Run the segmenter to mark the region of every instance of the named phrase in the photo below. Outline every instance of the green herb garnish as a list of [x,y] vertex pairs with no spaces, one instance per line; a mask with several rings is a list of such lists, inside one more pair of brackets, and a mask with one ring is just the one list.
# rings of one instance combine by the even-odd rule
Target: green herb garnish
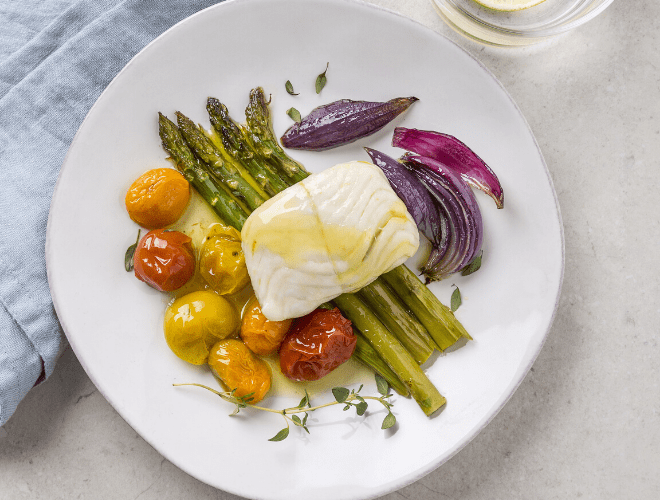
[[288,94],[293,95],[299,95],[299,93],[295,93],[292,84],[288,79],[285,84],[285,88]]
[[329,66],[329,62],[328,62],[324,71],[324,72],[318,75],[315,83],[316,93],[319,94],[326,84],[327,83],[327,79],[326,74]]
[[[289,435],[291,423],[309,433],[307,422],[309,413],[322,408],[340,404],[344,405],[344,412],[354,407],[358,416],[363,416],[368,408],[368,400],[378,401],[388,412],[382,423],[381,429],[388,429],[396,423],[396,419],[391,410],[393,404],[388,400],[391,396],[387,382],[378,381],[380,376],[376,375],[377,386],[381,396],[361,396],[362,385],[356,390],[352,390],[342,387],[336,387],[331,390],[336,401],[311,407],[310,398],[305,389],[305,395],[297,406],[280,410],[262,407],[251,404],[252,394],[241,397],[235,396],[235,390],[230,392],[220,392],[204,385],[195,383],[173,384],[175,386],[194,386],[201,387],[217,395],[222,399],[236,406],[230,416],[238,414],[241,409],[252,408],[250,409],[265,411],[282,415],[286,423],[286,427],[281,430],[269,440],[275,442],[285,440]],[[303,419],[300,418],[299,413],[304,413]]]
[[470,263],[470,264],[463,269],[461,273],[462,276],[467,276],[479,270],[481,266],[482,261],[483,251],[481,251]]
[[137,238],[135,243],[128,247],[125,253],[125,270],[128,272],[132,271],[134,267],[134,254],[138,244],[140,238],[140,234],[141,230],[138,230]]
[[451,296],[451,300],[450,307],[452,312],[454,312],[460,307],[462,303],[462,299],[461,294],[459,288],[455,285],[456,287]]
[[287,111],[287,115],[291,117],[295,122],[300,123],[301,121],[301,117],[300,113],[297,109],[292,107],[288,110]]

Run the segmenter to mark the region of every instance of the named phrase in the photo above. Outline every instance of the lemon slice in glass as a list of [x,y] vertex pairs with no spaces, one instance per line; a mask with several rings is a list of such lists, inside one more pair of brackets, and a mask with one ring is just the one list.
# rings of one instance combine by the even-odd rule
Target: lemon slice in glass
[[526,9],[542,3],[545,0],[474,0],[479,4],[490,9],[498,11],[506,11],[506,12]]

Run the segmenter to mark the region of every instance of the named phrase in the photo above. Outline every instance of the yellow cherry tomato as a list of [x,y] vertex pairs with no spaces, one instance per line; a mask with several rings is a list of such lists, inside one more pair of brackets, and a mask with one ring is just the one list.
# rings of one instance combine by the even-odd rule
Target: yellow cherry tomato
[[209,231],[200,250],[199,265],[200,273],[208,284],[221,295],[236,293],[249,283],[249,277],[241,244],[240,234],[235,228],[218,224],[214,224]]
[[240,324],[240,319],[238,313],[232,304],[224,298],[211,291],[196,291],[183,296],[175,300],[166,310],[164,324],[164,331],[167,344],[178,357],[192,364],[199,365],[206,363],[212,346],[218,341],[236,333]]
[[282,342],[290,329],[293,320],[273,321],[268,320],[263,314],[256,297],[252,297],[246,306],[243,316],[241,327],[240,335],[244,342],[250,350],[259,355],[268,355],[272,354],[278,350]]
[[235,396],[242,397],[251,394],[251,403],[256,403],[262,400],[270,389],[271,383],[271,375],[269,367],[265,362],[254,355],[241,341],[233,339],[226,339],[218,342],[213,346],[209,355],[208,363],[215,376],[220,379],[227,390],[231,391],[235,390]]
[[156,168],[148,171],[133,182],[126,195],[125,205],[131,219],[143,227],[150,229],[162,228],[176,222],[183,213],[188,203],[190,196],[189,182],[176,170],[169,168]]

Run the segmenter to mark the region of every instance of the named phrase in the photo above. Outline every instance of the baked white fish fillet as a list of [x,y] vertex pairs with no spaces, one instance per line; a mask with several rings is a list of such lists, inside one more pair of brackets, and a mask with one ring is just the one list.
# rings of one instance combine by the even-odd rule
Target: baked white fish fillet
[[382,171],[370,163],[356,161],[337,165],[318,174],[314,174],[267,201],[250,215],[242,230],[242,245],[248,270],[256,296],[266,317],[275,321],[302,316],[312,311],[319,305],[344,293],[357,291],[384,273],[401,264],[414,254],[420,244],[418,230],[404,204],[393,191]]

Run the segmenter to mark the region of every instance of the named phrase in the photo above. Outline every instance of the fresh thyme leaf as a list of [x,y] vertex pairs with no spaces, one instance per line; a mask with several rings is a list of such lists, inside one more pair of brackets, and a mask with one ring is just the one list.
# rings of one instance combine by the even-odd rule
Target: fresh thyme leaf
[[481,266],[482,261],[483,251],[481,251],[470,263],[470,264],[463,269],[461,273],[462,276],[467,276],[479,270]]
[[348,389],[341,387],[336,387],[332,389],[332,391],[333,395],[338,403],[342,403],[345,402],[349,395],[350,394]]
[[382,424],[381,429],[387,429],[393,426],[396,422],[396,417],[390,412],[384,419]]
[[140,234],[141,230],[138,230],[138,235],[135,243],[129,246],[125,253],[125,270],[128,272],[132,271],[134,267],[134,254],[140,238]]
[[268,441],[272,441],[274,442],[281,441],[287,438],[289,434],[289,428],[287,427],[278,432],[275,436],[269,439]]
[[357,393],[355,394],[360,393],[361,389],[362,391],[363,385],[362,383],[356,392]]
[[[285,419],[286,426],[268,441],[281,441],[287,438],[290,432],[290,422],[297,426],[302,427],[309,435],[310,431],[307,426],[309,412],[333,405],[344,404],[344,412],[355,406],[357,415],[361,416],[365,414],[368,408],[367,400],[377,401],[389,412],[382,423],[382,429],[386,429],[396,424],[396,419],[389,409],[394,405],[389,401],[390,393],[379,397],[371,396],[361,396],[357,393],[362,389],[362,385],[357,391],[350,391],[343,387],[335,387],[332,391],[336,401],[317,406],[311,407],[309,393],[305,389],[305,397],[301,402],[301,407],[288,408],[278,411],[256,406],[243,400],[251,395],[239,397],[235,395],[236,388],[229,392],[220,392],[208,386],[196,383],[174,383],[173,386],[197,386],[205,389],[215,394],[225,401],[235,405],[232,415],[237,414],[242,408],[247,408],[278,413]],[[304,412],[304,417],[298,416],[294,413]],[[306,402],[308,408],[303,407]]]
[[309,404],[309,398],[307,392],[304,397],[301,400],[298,406],[298,408],[303,408]]
[[451,296],[451,300],[450,307],[452,312],[454,312],[461,306],[462,302],[461,294],[459,289],[456,285],[456,287]]
[[388,395],[389,391],[389,385],[385,378],[383,378],[380,374],[376,373],[375,376],[376,383],[378,392],[382,395],[384,396]]
[[295,122],[300,123],[302,119],[299,111],[295,108],[291,107],[288,111],[287,109],[287,115],[291,117]]
[[319,94],[326,84],[327,83],[327,79],[326,74],[329,66],[329,62],[328,62],[324,71],[324,72],[318,75],[315,83],[316,93]]
[[299,93],[295,93],[293,87],[293,86],[289,80],[287,80],[285,84],[285,88],[288,94],[293,95],[299,95]]

